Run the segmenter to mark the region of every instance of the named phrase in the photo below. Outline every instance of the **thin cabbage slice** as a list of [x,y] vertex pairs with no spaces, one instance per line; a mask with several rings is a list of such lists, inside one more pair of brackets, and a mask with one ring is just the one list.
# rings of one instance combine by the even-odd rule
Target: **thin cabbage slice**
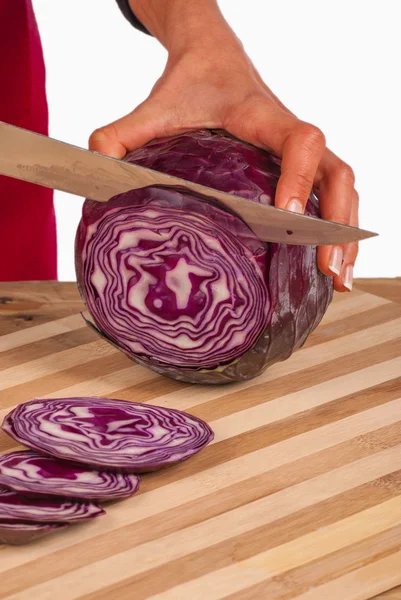
[[51,522],[71,522],[87,520],[103,515],[105,512],[102,508],[94,503],[82,501],[70,501],[65,499],[44,497],[42,498],[29,498],[6,488],[0,487],[0,521],[30,521],[42,523]]
[[90,397],[79,397],[62,399],[37,399],[20,405],[5,417],[2,427],[13,438],[28,447],[52,456],[109,470],[136,473],[156,470],[187,459],[198,452],[213,440],[213,433],[207,423],[187,413],[174,409],[113,399]]
[[120,499],[131,496],[139,490],[139,476],[131,474],[123,474],[104,471],[91,470],[67,461],[63,461],[31,450],[13,452],[0,456],[0,484],[8,488],[26,495],[51,495],[101,501]]

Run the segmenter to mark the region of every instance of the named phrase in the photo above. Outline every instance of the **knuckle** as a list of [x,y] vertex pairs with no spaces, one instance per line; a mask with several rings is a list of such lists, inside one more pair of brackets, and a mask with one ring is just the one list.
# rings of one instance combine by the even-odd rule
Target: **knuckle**
[[346,163],[342,161],[339,161],[334,170],[334,175],[349,187],[353,187],[355,183],[355,175],[353,169]]
[[303,123],[299,127],[299,133],[304,139],[307,146],[314,148],[323,149],[326,144],[326,139],[324,133],[317,127],[309,123]]

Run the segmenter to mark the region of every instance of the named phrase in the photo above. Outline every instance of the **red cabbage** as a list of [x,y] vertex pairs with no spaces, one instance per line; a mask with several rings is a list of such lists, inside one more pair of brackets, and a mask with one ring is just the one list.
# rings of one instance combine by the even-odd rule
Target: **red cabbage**
[[135,475],[123,474],[101,471],[89,470],[67,461],[61,461],[52,457],[46,456],[35,451],[28,450],[15,452],[0,456],[0,484],[25,495],[52,495],[101,501],[112,500],[129,497],[136,493],[139,488],[139,477]]
[[15,545],[24,545],[36,540],[49,534],[68,527],[68,523],[37,523],[20,521],[22,522],[12,522],[0,521],[0,544]]
[[52,522],[71,522],[87,520],[105,514],[105,511],[99,506],[92,502],[74,501],[70,501],[60,498],[29,498],[6,488],[0,487],[0,521],[32,521],[41,523]]
[[17,441],[33,449],[59,458],[110,470],[125,472],[140,472],[153,471],[187,459],[199,451],[213,439],[213,432],[205,422],[189,414],[173,409],[106,398],[69,398],[65,399],[38,399],[19,405],[5,417],[2,428]]
[[[302,345],[321,320],[331,300],[333,291],[332,279],[323,275],[317,268],[316,248],[262,243],[241,219],[213,201],[183,188],[152,186],[121,194],[104,203],[85,201],[76,239],[76,270],[79,289],[91,316],[91,327],[133,359],[164,375],[187,382],[220,383],[250,379],[275,362],[286,359]],[[221,132],[202,130],[155,141],[127,155],[126,160],[192,181],[246,197],[251,201],[272,204],[280,171],[280,161],[269,154]],[[308,215],[319,216],[317,198],[311,194],[306,211]]]

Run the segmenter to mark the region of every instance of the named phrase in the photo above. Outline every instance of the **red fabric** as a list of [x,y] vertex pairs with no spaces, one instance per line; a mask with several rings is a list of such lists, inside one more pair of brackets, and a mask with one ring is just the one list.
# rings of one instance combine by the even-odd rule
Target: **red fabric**
[[[0,120],[43,134],[48,134],[48,114],[45,87],[45,70],[40,39],[31,0],[0,0]],[[57,280],[56,253],[56,230],[52,191],[35,185],[0,176],[0,281],[35,280]]]

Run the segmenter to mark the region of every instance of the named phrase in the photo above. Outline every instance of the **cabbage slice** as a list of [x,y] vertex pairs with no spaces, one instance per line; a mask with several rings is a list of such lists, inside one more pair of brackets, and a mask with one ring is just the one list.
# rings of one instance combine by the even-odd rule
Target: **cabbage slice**
[[67,461],[62,461],[31,450],[13,452],[0,456],[0,484],[25,495],[51,495],[99,501],[115,500],[131,496],[139,490],[139,477],[135,475],[92,470]]
[[191,415],[174,409],[113,399],[89,397],[78,398],[38,399],[19,405],[5,417],[2,427],[9,435],[19,442],[33,449],[58,458],[106,470],[135,473],[153,471],[187,459],[198,452],[213,440],[213,432],[205,422]]

